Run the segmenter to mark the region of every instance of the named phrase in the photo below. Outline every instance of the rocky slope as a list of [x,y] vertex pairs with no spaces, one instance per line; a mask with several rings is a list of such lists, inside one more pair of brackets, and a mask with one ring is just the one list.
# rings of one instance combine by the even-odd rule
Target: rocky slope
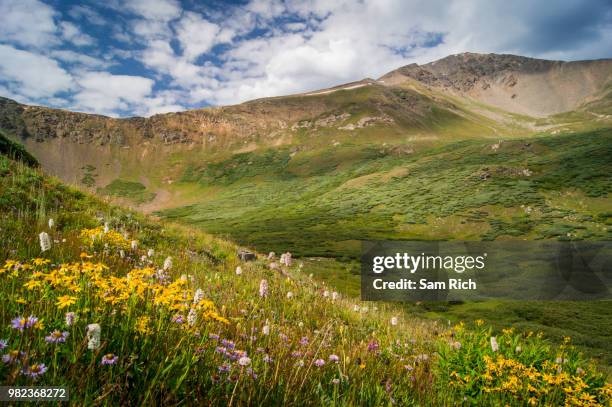
[[[567,130],[566,122],[548,116],[568,111],[581,111],[580,115],[571,119],[574,126],[595,121],[597,126],[608,126],[612,120],[610,97],[612,60],[569,62],[547,61],[511,55],[469,54],[451,56],[422,66],[413,64],[391,72],[377,80],[367,79],[309,93],[256,100],[233,106],[200,109],[177,113],[120,119],[36,106],[28,106],[0,97],[0,129],[27,147],[39,160],[46,170],[68,182],[95,187],[104,187],[117,178],[132,178],[168,197],[159,184],[180,177],[189,162],[221,160],[233,154],[286,146],[297,152],[317,151],[342,145],[388,144],[403,151],[415,151],[420,143],[427,145],[461,139],[523,136],[543,131],[558,132]],[[166,173],[158,176],[158,185],[150,186],[152,172]]]
[[511,112],[541,117],[577,109],[583,104],[598,98],[598,94],[612,79],[612,59],[567,62],[543,60],[512,55],[483,54],[465,53],[448,57],[423,65],[413,64],[400,68],[381,77],[380,81],[391,86],[400,84],[410,79],[430,87],[475,99],[479,101]]

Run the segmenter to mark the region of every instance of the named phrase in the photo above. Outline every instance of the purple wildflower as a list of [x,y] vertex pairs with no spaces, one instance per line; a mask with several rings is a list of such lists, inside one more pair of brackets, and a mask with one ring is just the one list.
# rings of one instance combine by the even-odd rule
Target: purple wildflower
[[227,339],[222,339],[221,342],[222,345],[226,347],[230,350],[232,350],[235,348],[235,344],[233,341],[225,340]]
[[378,351],[379,347],[379,343],[377,341],[373,340],[374,341],[369,342],[368,347],[368,351],[370,352],[374,352]]
[[209,334],[209,339],[215,340],[219,340],[220,336],[218,334],[214,334],[213,333]]
[[263,358],[263,362],[266,363],[271,363],[273,360],[270,356],[266,354]]
[[69,335],[69,333],[67,332],[61,332],[58,330],[54,330],[54,331],[49,334],[49,335],[45,337],[45,341],[48,343],[64,343]]
[[317,367],[323,367],[321,366],[325,365],[325,360],[321,359],[317,359],[314,363]]
[[[30,315],[27,319],[25,325],[26,328],[30,328],[37,324],[39,320],[37,317]],[[46,368],[45,369],[46,371]]]
[[231,369],[231,365],[224,363],[224,364],[218,367],[219,372],[222,373],[226,373],[230,371]]
[[43,374],[47,371],[47,367],[44,364],[40,363],[35,363],[22,370],[22,374],[33,378],[37,378],[37,377],[42,375]]
[[8,344],[8,340],[6,339],[0,339],[0,350],[2,350],[6,348]]
[[309,344],[309,340],[308,337],[305,336],[301,338],[299,342],[301,345],[305,346]]
[[224,347],[222,346],[218,346],[215,348],[215,352],[218,353],[225,354],[227,351],[228,350]]
[[177,324],[182,324],[184,322],[184,318],[183,315],[179,314],[172,316],[172,322],[179,323]]
[[332,353],[329,357],[329,361],[334,363],[338,363],[339,361],[339,357],[337,355],[333,354]]
[[25,355],[25,353],[24,352],[20,352],[16,350],[14,350],[2,356],[2,362],[6,364],[10,364],[17,361],[19,357],[21,357]]
[[291,354],[292,357],[297,358],[302,357],[303,355],[303,353],[299,351],[293,351]]
[[118,360],[118,356],[115,355],[111,353],[110,353],[103,356],[101,361],[101,365],[114,365]]
[[252,377],[253,379],[257,379],[258,376],[251,367],[249,367],[246,369],[246,373]]
[[11,324],[12,328],[17,329],[21,331],[25,328],[26,324],[26,318],[20,316],[11,320]]

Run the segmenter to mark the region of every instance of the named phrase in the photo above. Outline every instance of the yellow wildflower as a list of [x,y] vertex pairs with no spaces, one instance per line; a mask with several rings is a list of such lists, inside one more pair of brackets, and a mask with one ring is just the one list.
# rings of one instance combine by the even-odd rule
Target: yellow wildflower
[[72,305],[76,303],[77,297],[66,295],[59,297],[57,299],[56,305],[59,309],[63,309]]

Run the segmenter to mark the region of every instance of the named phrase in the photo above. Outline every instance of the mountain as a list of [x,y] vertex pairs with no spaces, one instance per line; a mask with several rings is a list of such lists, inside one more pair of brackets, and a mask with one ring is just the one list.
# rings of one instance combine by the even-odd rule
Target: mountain
[[543,60],[512,55],[481,54],[465,53],[448,57],[421,66],[414,64],[397,69],[381,77],[381,81],[391,86],[398,85],[410,80],[416,81],[431,88],[474,99],[480,102],[514,113],[537,117],[542,117],[578,109],[593,100],[598,99],[599,94],[612,81],[612,59],[567,62]]
[[[381,76],[301,94],[250,101],[243,104],[137,118],[118,119],[21,104],[0,98],[0,131],[26,147],[45,171],[68,183],[161,218],[164,226],[169,219],[188,226],[181,237],[145,233],[144,240],[173,247],[175,241],[188,242],[186,254],[215,252],[209,243],[189,240],[197,228],[264,252],[291,252],[307,264],[309,274],[350,297],[359,296],[359,259],[362,241],[379,239],[442,240],[510,240],[515,239],[612,240],[612,65],[611,60],[571,62],[545,61],[506,55],[461,54],[420,66],[410,65]],[[523,331],[545,331],[554,341],[569,333],[577,345],[609,367],[612,361],[609,303],[494,303],[458,304],[404,305],[421,316],[455,320],[485,319],[499,330],[510,324]],[[28,211],[41,217],[50,205],[69,221],[81,205],[56,202],[65,192],[42,190],[33,203],[26,198],[40,189],[26,185],[38,177],[29,171],[16,178],[11,164],[0,169],[5,176],[4,206],[19,213],[21,201],[30,202]],[[233,303],[235,298],[224,297],[225,290],[214,290],[218,304]],[[12,157],[22,152],[14,143],[4,142]],[[27,227],[3,228],[0,233],[21,233]],[[229,250],[213,255],[227,259]],[[32,244],[32,235],[19,238]],[[250,305],[241,303],[238,309],[249,309]],[[255,290],[258,280],[249,283]]]
[[321,90],[288,96],[260,99],[233,106],[209,108],[138,118],[119,119],[27,105],[0,98],[0,128],[34,154],[44,169],[60,178],[139,209],[192,224],[264,250],[280,250],[289,242],[298,254],[356,258],[361,240],[382,238],[473,239],[523,238],[610,238],[609,195],[611,184],[612,60],[561,62],[506,55],[465,53],[422,65],[411,64],[393,71],[376,80],[367,79]]

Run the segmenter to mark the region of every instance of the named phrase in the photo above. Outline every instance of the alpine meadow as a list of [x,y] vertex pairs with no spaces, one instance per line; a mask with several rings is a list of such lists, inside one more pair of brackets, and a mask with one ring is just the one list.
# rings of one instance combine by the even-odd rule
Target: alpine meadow
[[67,387],[70,405],[211,405],[441,406],[450,405],[609,406],[612,401],[612,302],[608,299],[593,301],[526,301],[376,302],[360,300],[361,251],[363,241],[612,241],[612,59],[557,61],[506,54],[468,52],[451,55],[430,63],[405,65],[374,79],[368,78],[314,91],[141,117],[115,117],[40,106],[0,96],[0,385]]

